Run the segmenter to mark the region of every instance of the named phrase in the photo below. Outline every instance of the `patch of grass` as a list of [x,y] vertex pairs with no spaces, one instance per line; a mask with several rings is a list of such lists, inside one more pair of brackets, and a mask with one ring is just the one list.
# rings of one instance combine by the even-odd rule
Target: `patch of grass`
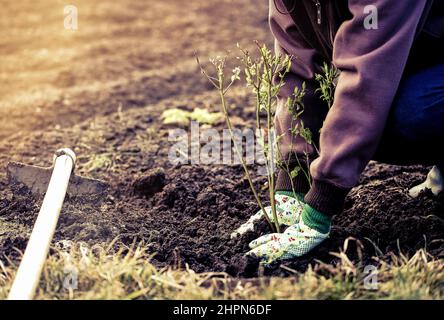
[[209,112],[207,109],[195,108],[191,114],[190,113],[190,118],[198,122],[208,124],[213,124],[219,121],[223,120],[223,114],[220,112]]
[[190,113],[188,111],[176,108],[172,108],[164,111],[161,116],[161,118],[164,124],[178,124],[185,125],[189,123],[189,115]]
[[104,153],[106,154],[94,154],[90,157],[88,161],[82,165],[83,170],[87,173],[91,173],[97,170],[100,170],[105,171],[112,167],[113,164],[112,155],[108,153]]
[[[321,264],[311,267],[304,273],[295,273],[292,277],[282,278],[276,277],[245,280],[232,278],[224,273],[208,273],[198,274],[189,269],[177,270],[170,268],[158,269],[149,262],[151,257],[142,245],[121,249],[116,252],[110,249],[113,245],[106,248],[96,246],[91,248],[81,244],[76,244],[67,249],[58,249],[47,260],[35,299],[440,299],[444,298],[444,261],[434,259],[423,250],[418,251],[413,257],[399,256],[392,256],[389,262],[374,260],[377,267],[377,290],[368,290],[365,285],[365,275],[359,266],[351,262],[344,253],[336,253],[340,261],[336,266]],[[0,299],[6,299],[18,266],[12,265],[7,267],[0,260]]]
[[164,111],[161,116],[161,118],[164,124],[172,124],[185,125],[189,124],[190,119],[198,122],[203,124],[207,124],[211,125],[219,121],[223,120],[223,115],[219,112],[210,112],[206,109],[196,108],[191,112],[184,110],[176,108],[172,108]]

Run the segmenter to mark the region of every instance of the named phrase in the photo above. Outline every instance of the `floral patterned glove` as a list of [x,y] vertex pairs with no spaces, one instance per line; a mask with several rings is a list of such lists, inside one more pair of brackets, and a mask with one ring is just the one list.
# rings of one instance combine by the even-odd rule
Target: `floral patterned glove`
[[251,242],[249,245],[251,249],[247,254],[248,255],[255,256],[261,259],[263,264],[268,265],[279,260],[287,260],[296,258],[306,254],[326,239],[329,235],[329,231],[322,233],[306,225],[302,218],[298,223],[286,229],[284,233],[276,233],[265,235]]
[[[279,191],[275,194],[276,208],[276,212],[278,219],[279,223],[283,225],[290,226],[296,224],[299,220],[304,206],[303,197],[300,193],[295,196],[289,192],[279,192]],[[231,234],[231,238],[235,238],[239,236],[244,234],[249,231],[253,231],[256,223],[263,218],[264,214],[262,210],[259,210],[255,215],[251,216],[247,222],[243,224]],[[272,222],[274,222],[273,216],[272,212],[271,207],[266,207],[265,210],[267,215]]]

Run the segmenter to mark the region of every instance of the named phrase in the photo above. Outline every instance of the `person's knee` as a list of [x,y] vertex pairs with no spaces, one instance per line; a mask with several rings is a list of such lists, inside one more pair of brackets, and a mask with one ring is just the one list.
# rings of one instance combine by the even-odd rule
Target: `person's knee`
[[443,138],[444,134],[444,103],[444,89],[443,85],[444,73],[444,67],[439,66],[438,70],[428,70],[410,77],[402,82],[393,106],[391,117],[391,125],[404,137],[408,140],[415,141],[420,141],[438,136]]
[[429,121],[429,116],[427,110],[420,106],[420,101],[415,97],[407,96],[398,100],[399,105],[393,110],[391,120],[389,124],[392,128],[390,130],[395,132],[395,136],[407,141],[415,141],[421,138],[421,136],[424,132],[424,129]]

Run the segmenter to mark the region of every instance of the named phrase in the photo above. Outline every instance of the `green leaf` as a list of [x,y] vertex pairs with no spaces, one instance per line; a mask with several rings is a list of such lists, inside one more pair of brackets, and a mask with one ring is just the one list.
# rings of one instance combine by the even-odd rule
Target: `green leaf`
[[302,168],[298,166],[299,167],[295,167],[290,173],[290,177],[293,179],[299,175],[299,173],[302,169]]
[[185,125],[189,123],[189,120],[190,112],[180,109],[176,108],[172,108],[174,109],[169,109],[164,111],[161,116],[161,118],[164,124],[178,124]]
[[209,112],[207,109],[195,108],[191,114],[188,116],[192,119],[201,123],[209,124],[213,124],[218,121],[223,119],[223,114],[220,112]]

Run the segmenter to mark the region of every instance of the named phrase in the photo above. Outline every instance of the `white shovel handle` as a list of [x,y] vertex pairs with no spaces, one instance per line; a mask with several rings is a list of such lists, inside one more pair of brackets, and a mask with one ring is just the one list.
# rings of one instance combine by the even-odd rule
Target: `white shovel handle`
[[32,299],[35,293],[46,257],[48,253],[50,244],[53,237],[68,187],[70,177],[75,165],[76,157],[73,151],[69,149],[61,149],[55,154],[54,169],[39,213],[33,229],[21,263],[18,270],[8,297],[9,300],[27,300]]

